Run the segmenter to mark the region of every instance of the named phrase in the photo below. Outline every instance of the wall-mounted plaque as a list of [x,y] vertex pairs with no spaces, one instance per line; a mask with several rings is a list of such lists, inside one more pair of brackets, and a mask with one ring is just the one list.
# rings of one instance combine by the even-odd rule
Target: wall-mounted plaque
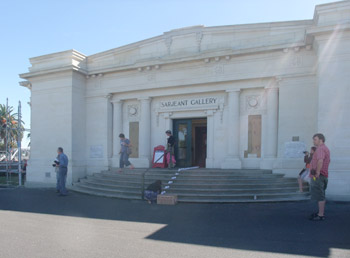
[[303,158],[304,156],[303,152],[306,150],[306,144],[303,142],[286,142],[285,144],[284,157],[287,158]]

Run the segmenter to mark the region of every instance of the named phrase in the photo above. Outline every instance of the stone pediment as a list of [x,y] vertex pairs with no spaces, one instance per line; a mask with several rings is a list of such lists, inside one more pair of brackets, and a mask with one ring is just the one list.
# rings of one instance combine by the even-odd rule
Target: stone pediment
[[201,58],[209,58],[219,55],[246,54],[280,48],[301,46],[305,45],[305,35],[306,29],[314,24],[312,20],[303,20],[305,21],[282,22],[240,25],[208,27],[200,26],[196,26],[172,30],[159,36],[89,56],[87,62],[88,70],[92,71],[110,67],[125,67],[137,65],[141,66],[149,64],[153,65],[160,63],[175,62]]
[[21,79],[66,70],[75,70],[87,75],[97,75],[103,73],[134,69],[146,69],[151,66],[158,67],[167,64],[203,60],[227,58],[243,55],[250,55],[290,48],[298,48],[306,46],[308,50],[312,48],[314,36],[321,33],[328,33],[335,29],[350,30],[350,0],[316,6],[313,20],[292,21],[237,25],[206,27],[201,25],[176,29],[166,32],[161,35],[99,53],[90,56],[86,56],[74,50],[70,50],[37,57],[29,59],[32,65],[29,69],[29,73],[21,74]]

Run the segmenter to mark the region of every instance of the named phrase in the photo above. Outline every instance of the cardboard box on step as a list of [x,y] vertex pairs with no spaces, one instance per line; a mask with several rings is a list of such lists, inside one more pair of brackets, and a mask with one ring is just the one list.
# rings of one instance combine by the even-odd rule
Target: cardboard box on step
[[164,194],[162,195],[158,195],[157,198],[157,204],[166,205],[173,205],[177,204],[177,195]]

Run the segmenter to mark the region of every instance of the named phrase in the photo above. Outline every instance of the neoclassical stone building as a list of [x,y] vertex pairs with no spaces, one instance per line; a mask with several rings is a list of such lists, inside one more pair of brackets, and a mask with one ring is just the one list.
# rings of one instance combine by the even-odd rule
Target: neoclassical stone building
[[119,133],[123,132],[130,138],[134,146],[132,161],[136,167],[150,167],[154,146],[166,144],[165,130],[172,129],[177,139],[176,154],[179,167],[197,165],[208,168],[252,168],[271,169],[275,172],[282,172],[294,178],[303,166],[303,151],[311,147],[313,133],[323,132],[332,155],[328,196],[334,199],[350,199],[350,118],[349,114],[350,84],[350,1],[343,1],[317,6],[312,20],[211,27],[196,26],[169,31],[159,36],[89,56],[84,55],[75,50],[70,50],[32,58],[29,72],[20,75],[25,81],[19,83],[31,90],[31,156],[28,168],[28,183],[48,185],[56,182],[51,165],[57,146],[62,146],[70,159],[68,183],[72,183],[91,173],[119,165]]

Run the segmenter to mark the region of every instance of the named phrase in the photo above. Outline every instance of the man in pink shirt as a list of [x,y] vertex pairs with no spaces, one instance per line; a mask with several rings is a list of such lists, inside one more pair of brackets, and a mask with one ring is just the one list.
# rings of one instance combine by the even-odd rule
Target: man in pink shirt
[[317,148],[314,154],[312,159],[310,168],[311,186],[311,199],[318,201],[318,205],[319,211],[315,213],[310,216],[310,220],[317,221],[321,221],[325,219],[324,213],[326,200],[325,197],[325,191],[327,187],[328,181],[328,169],[330,162],[330,152],[328,148],[324,143],[325,142],[325,138],[323,134],[315,134],[313,137],[313,143]]

